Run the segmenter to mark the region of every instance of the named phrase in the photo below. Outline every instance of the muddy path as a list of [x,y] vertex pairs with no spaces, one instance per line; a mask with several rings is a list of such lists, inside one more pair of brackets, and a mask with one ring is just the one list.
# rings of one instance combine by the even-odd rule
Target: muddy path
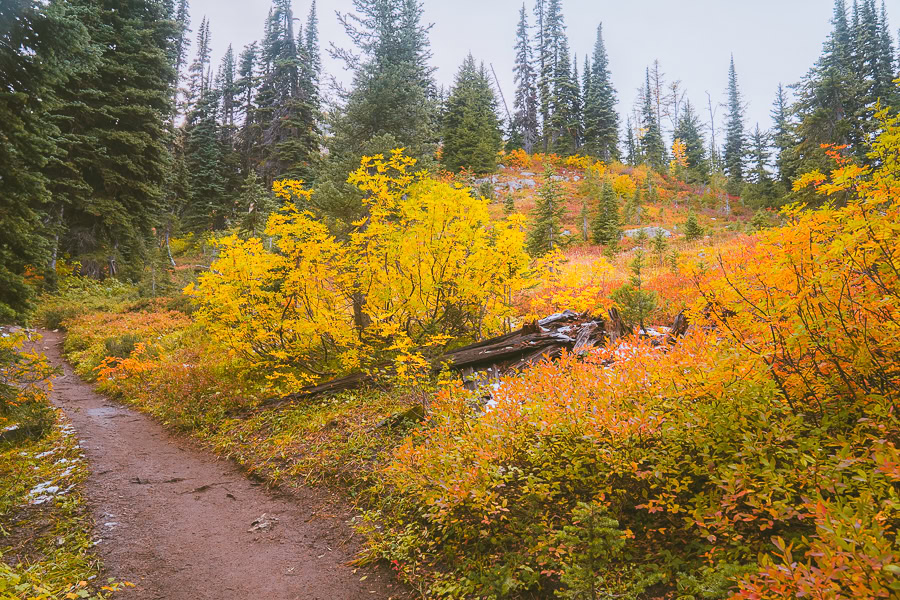
[[151,418],[110,401],[78,378],[61,356],[62,333],[42,332],[45,337],[38,345],[64,372],[55,382],[51,400],[65,411],[75,428],[91,469],[85,492],[95,516],[97,546],[109,576],[134,583],[136,587],[122,597],[137,600],[289,600],[326,600],[385,599],[404,595],[389,573],[348,567],[359,542],[346,522],[350,514],[340,501],[320,490],[305,489],[298,492],[274,493],[245,477],[236,466],[197,448],[190,440],[170,434]]

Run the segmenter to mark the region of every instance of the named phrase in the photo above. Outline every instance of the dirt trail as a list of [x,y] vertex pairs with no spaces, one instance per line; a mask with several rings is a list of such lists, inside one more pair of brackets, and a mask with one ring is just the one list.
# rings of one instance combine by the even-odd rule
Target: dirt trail
[[[62,333],[45,332],[40,345],[54,364],[62,366],[65,373],[55,380],[52,401],[64,410],[74,426],[91,467],[86,492],[95,517],[99,551],[110,576],[133,582],[137,587],[123,597],[135,600],[295,600],[332,600],[379,599],[402,595],[388,573],[360,570],[356,574],[346,563],[352,559],[356,541],[346,521],[348,514],[339,502],[318,490],[307,489],[295,494],[272,494],[248,479],[232,464],[195,448],[189,440],[171,435],[149,417],[109,401],[79,379],[61,356]],[[252,523],[264,514],[277,519],[271,527],[250,533]]]

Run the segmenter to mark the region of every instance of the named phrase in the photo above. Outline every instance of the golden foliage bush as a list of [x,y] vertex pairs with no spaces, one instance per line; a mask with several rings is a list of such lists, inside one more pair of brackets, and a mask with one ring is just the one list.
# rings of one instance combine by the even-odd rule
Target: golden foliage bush
[[186,290],[200,305],[195,317],[215,339],[255,365],[274,365],[277,379],[292,387],[423,348],[436,347],[502,330],[512,315],[513,296],[532,283],[521,217],[491,223],[485,199],[474,197],[466,188],[411,172],[415,161],[395,150],[390,157],[367,157],[348,180],[364,192],[367,215],[345,239],[336,239],[318,219],[290,203],[270,218],[266,232],[275,242],[271,249],[259,239],[241,240],[233,236],[220,241],[220,255],[197,285]]

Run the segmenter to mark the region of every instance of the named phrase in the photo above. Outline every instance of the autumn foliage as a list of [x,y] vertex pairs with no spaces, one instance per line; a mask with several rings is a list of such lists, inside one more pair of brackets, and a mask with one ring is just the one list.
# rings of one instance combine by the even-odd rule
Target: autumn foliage
[[452,597],[666,597],[776,599],[797,598],[891,598],[900,595],[900,428],[897,415],[900,363],[900,122],[882,115],[884,131],[872,150],[873,168],[846,163],[828,175],[800,181],[817,187],[817,194],[842,201],[817,210],[787,209],[788,226],[760,234],[755,242],[693,267],[697,296],[691,315],[694,327],[682,341],[666,349],[631,340],[582,357],[568,356],[503,380],[488,406],[459,387],[442,392],[428,426],[405,441],[384,470],[376,508],[369,513],[370,556],[389,560],[411,580],[427,580],[434,595]]
[[275,366],[276,377],[293,386],[374,363],[502,330],[512,313],[513,296],[531,283],[521,216],[491,223],[486,202],[460,185],[438,181],[411,171],[415,161],[397,151],[390,156],[367,157],[348,180],[365,194],[366,215],[344,240],[332,236],[323,222],[289,202],[269,220],[266,235],[272,240],[226,238],[219,243],[219,257],[188,293],[200,304],[197,319],[218,341],[255,365]]

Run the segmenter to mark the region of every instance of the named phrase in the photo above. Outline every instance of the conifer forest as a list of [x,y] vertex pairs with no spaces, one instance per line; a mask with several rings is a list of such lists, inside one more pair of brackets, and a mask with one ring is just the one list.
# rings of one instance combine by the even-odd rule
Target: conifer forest
[[[435,0],[50,0],[0,0],[0,600],[440,599],[829,600],[900,598],[900,26],[897,0],[799,0],[780,15],[759,3],[721,3],[689,32],[649,5],[559,0],[442,3]],[[693,43],[726,22],[732,46]],[[452,43],[431,19],[439,13],[454,29]],[[776,79],[805,55],[812,59],[786,81]],[[756,31],[746,15],[767,18],[771,31]],[[788,18],[795,37],[775,39]],[[623,15],[643,20],[636,32]]]

